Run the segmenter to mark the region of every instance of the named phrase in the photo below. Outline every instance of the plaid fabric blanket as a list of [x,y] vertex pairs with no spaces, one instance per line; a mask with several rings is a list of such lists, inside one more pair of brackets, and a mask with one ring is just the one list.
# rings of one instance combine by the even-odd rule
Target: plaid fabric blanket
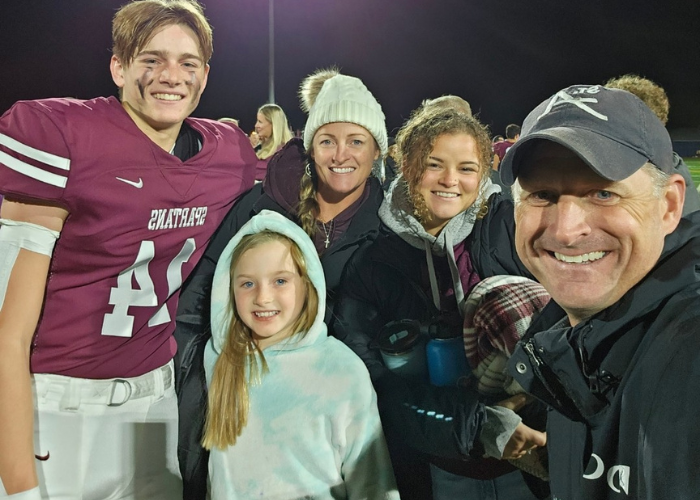
[[507,373],[506,368],[508,359],[517,343],[528,328],[533,318],[550,301],[550,296],[540,284],[526,278],[513,276],[495,276],[483,280],[472,290],[466,302],[463,334],[467,358],[473,373],[478,381],[478,389],[482,394],[493,395],[507,393],[512,395],[524,391]]

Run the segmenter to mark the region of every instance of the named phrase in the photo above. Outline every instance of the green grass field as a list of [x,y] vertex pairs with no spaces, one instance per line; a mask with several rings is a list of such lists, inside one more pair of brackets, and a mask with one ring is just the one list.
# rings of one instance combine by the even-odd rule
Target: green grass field
[[684,158],[685,163],[688,165],[691,175],[696,186],[700,185],[700,158]]

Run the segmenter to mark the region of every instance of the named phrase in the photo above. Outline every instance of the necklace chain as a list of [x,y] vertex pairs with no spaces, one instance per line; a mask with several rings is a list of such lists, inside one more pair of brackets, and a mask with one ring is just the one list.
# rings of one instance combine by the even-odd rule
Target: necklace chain
[[326,237],[324,242],[325,246],[325,248],[328,248],[333,233],[334,223],[334,219],[331,219],[328,223],[328,228],[326,227],[326,223],[320,220],[325,235]]

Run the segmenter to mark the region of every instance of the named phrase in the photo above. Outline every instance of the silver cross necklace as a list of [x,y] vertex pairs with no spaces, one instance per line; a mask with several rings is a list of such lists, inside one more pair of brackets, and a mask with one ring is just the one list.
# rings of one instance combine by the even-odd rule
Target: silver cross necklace
[[325,246],[327,249],[331,241],[331,237],[333,233],[334,223],[334,219],[331,219],[328,223],[328,227],[325,225],[327,224],[320,220],[325,235],[326,237],[324,242]]

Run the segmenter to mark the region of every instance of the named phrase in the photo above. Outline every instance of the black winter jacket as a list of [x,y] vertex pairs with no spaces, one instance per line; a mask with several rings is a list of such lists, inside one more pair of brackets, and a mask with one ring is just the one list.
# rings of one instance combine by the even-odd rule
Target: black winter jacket
[[[430,296],[430,285],[424,282],[427,266],[425,252],[410,245],[383,225],[380,236],[372,243],[366,245],[355,254],[347,266],[333,326],[335,336],[342,340],[364,360],[370,372],[378,397],[378,403],[399,483],[402,466],[397,459],[397,441],[424,456],[429,461],[450,472],[476,477],[488,477],[495,463],[486,464],[491,470],[478,470],[483,461],[470,460],[472,450],[478,457],[480,450],[473,449],[486,414],[475,392],[455,387],[438,387],[407,382],[386,368],[378,351],[370,348],[370,343],[387,322],[401,319],[428,320],[435,317],[438,312]],[[481,278],[502,274],[530,276],[515,253],[513,241],[514,227],[512,202],[499,193],[491,196],[487,215],[476,222],[466,242],[473,268]]]
[[697,211],[683,219],[675,232],[666,237],[664,251],[655,268],[616,303],[572,328],[560,307],[552,301],[534,323],[510,360],[509,371],[525,389],[551,406],[547,427],[552,497],[560,500],[639,499],[700,499],[700,399],[697,394],[700,383],[700,216]]
[[[180,425],[178,456],[183,479],[185,500],[197,500],[205,498],[208,454],[200,445],[207,405],[207,390],[203,364],[203,354],[206,343],[210,337],[210,293],[214,271],[220,255],[231,238],[241,226],[262,210],[272,210],[296,221],[295,215],[275,201],[265,190],[262,184],[257,184],[236,203],[224,219],[211,241],[199,264],[183,287],[179,303],[175,336],[178,346],[176,358],[176,388],[178,396]],[[344,267],[354,252],[362,245],[375,239],[378,234],[380,222],[377,213],[383,199],[383,191],[378,180],[372,177],[369,181],[370,194],[355,214],[346,230],[324,253],[321,258],[327,285],[327,300],[326,323],[330,324],[334,301]],[[268,176],[280,173],[278,168],[290,169],[288,182],[298,185],[305,166],[305,159],[300,141],[292,139],[271,161],[268,168]],[[284,166],[278,163],[285,160]]]

